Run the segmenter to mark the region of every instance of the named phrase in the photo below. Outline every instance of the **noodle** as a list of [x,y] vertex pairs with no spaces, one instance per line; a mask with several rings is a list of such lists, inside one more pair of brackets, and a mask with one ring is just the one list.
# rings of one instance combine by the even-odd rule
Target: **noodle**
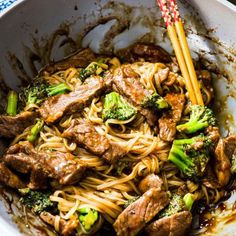
[[[127,154],[123,159],[134,162],[131,173],[127,174],[122,173],[119,178],[114,177],[110,174],[113,169],[113,165],[109,166],[99,157],[79,148],[75,143],[71,143],[66,139],[61,137],[61,134],[56,127],[48,128],[41,132],[38,146],[38,150],[45,150],[49,148],[66,152],[71,152],[77,155],[82,160],[86,162],[89,167],[95,170],[94,174],[81,180],[79,186],[65,187],[61,191],[57,191],[51,196],[51,200],[58,203],[58,208],[63,219],[68,219],[75,213],[77,209],[86,205],[102,213],[108,222],[113,223],[122,210],[120,206],[125,204],[127,200],[133,198],[133,193],[140,194],[138,189],[133,181],[141,176],[145,176],[151,173],[158,173],[162,170],[161,174],[164,184],[165,189],[176,189],[186,183],[177,176],[179,171],[175,166],[166,162],[169,149],[169,144],[161,140],[158,136],[154,136],[152,129],[141,117],[138,119],[134,116],[128,120],[122,121],[114,119],[109,119],[104,123],[100,114],[102,111],[102,101],[98,98],[94,98],[89,107],[85,108],[83,114],[74,114],[68,117],[64,117],[59,124],[62,129],[68,128],[73,118],[83,116],[95,125],[95,128],[98,133],[107,137],[110,141],[118,144],[126,149]],[[159,69],[165,68],[164,64],[156,63],[137,63],[132,65],[135,71],[141,73],[141,81],[147,89],[156,91],[160,94],[169,89],[168,86],[180,93],[184,93],[184,85],[183,78],[171,72],[169,78],[163,87],[156,74]],[[193,193],[194,198],[198,199],[205,197],[206,201],[209,201],[209,195],[206,188],[202,186],[200,191],[198,185],[190,181],[186,181],[189,192]],[[70,68],[63,73],[64,80],[59,73],[52,78],[58,81],[64,81],[75,89],[76,84],[73,79],[77,75],[77,70]],[[127,126],[135,121],[134,128]]]
[[[72,186],[60,187],[60,190],[55,190],[50,197],[51,201],[57,203],[59,212],[54,221],[54,226],[56,231],[60,231],[60,219],[69,220],[78,214],[78,209],[88,207],[101,213],[105,220],[112,224],[123,210],[127,201],[141,194],[136,184],[140,179],[152,173],[159,174],[162,179],[165,191],[176,191],[180,186],[185,186],[195,199],[204,199],[208,203],[211,201],[217,202],[223,194],[217,190],[210,190],[202,184],[183,179],[178,168],[167,160],[170,149],[170,143],[163,141],[152,127],[147,122],[143,116],[139,115],[135,115],[127,120],[109,119],[104,121],[101,116],[103,108],[103,97],[94,97],[89,106],[84,108],[83,112],[76,112],[70,115],[63,116],[59,123],[51,125],[45,125],[41,131],[38,140],[33,144],[38,152],[45,152],[51,157],[55,156],[57,151],[70,154],[73,158],[78,159],[86,163],[88,170],[87,175],[78,183]],[[126,155],[121,159],[119,164],[129,163],[118,174],[117,167],[104,161],[103,158],[89,152],[74,142],[62,136],[63,131],[69,127],[72,121],[78,118],[82,118],[87,120],[93,124],[95,129],[100,135],[104,135],[111,143],[118,145],[126,150]],[[140,75],[140,80],[146,89],[150,91],[159,93],[161,95],[168,92],[173,92],[183,94],[187,97],[184,80],[181,76],[173,72],[168,72],[165,79],[161,79],[159,74],[160,70],[168,68],[162,63],[138,62],[131,65],[134,71]],[[47,74],[42,77],[50,84],[66,83],[73,92],[82,82],[78,79],[81,68],[71,68],[66,70],[57,72],[52,75]],[[20,135],[15,138],[12,144],[25,140],[31,128],[31,126]],[[211,99],[211,93],[202,85],[202,90],[206,95],[208,104]],[[111,63],[113,66],[111,70],[121,65],[117,58],[112,58]],[[29,105],[24,110],[30,110],[39,106]],[[185,107],[184,115],[189,113],[188,103]]]

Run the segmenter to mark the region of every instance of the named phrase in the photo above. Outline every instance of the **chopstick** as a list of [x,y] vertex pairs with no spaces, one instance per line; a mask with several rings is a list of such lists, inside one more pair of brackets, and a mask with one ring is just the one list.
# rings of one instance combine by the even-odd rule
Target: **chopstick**
[[190,101],[194,104],[204,105],[198,81],[194,67],[190,52],[185,34],[183,25],[180,16],[177,5],[176,0],[156,0],[159,6],[164,20],[167,27],[168,34],[175,52],[176,57],[180,67],[180,69],[185,80],[187,90],[189,95]]

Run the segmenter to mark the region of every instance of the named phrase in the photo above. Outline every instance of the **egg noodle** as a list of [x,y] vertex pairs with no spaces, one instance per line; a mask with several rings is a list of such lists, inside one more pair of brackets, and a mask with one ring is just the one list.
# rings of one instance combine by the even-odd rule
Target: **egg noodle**
[[[140,194],[137,184],[137,180],[151,173],[156,173],[163,179],[165,191],[170,191],[175,190],[182,186],[186,186],[188,191],[190,192],[195,200],[205,199],[207,203],[212,202],[217,202],[221,197],[223,193],[215,189],[209,189],[202,185],[181,178],[178,168],[167,160],[170,148],[170,144],[161,140],[158,136],[154,135],[154,131],[141,115],[132,117],[128,120],[122,121],[114,119],[109,119],[105,121],[101,118],[101,113],[103,108],[102,97],[97,97],[92,100],[91,105],[80,112],[64,116],[58,124],[49,126],[45,124],[41,131],[40,136],[35,145],[36,150],[40,152],[45,152],[53,156],[55,151],[70,153],[75,158],[79,158],[87,164],[88,170],[79,183],[71,186],[61,187],[50,196],[51,201],[58,203],[59,214],[55,219],[54,226],[56,230],[59,230],[59,221],[61,218],[66,220],[71,219],[79,208],[89,207],[98,211],[108,222],[113,223],[120,213],[123,211],[125,203],[129,200]],[[69,127],[71,121],[76,118],[82,118],[88,120],[92,123],[99,134],[106,136],[108,140],[124,148],[127,152],[120,162],[121,171],[118,174],[113,165],[108,164],[100,157],[92,154],[81,148],[77,144],[62,136],[63,131]],[[168,77],[164,84],[160,79],[159,71],[168,67],[164,64],[160,63],[140,62],[136,62],[130,65],[134,71],[140,75],[140,80],[146,89],[152,92],[158,92],[161,96],[164,92],[173,91],[176,93],[181,93],[188,97],[183,78],[176,73],[170,71]],[[72,90],[76,90],[81,83],[78,77],[80,69],[76,68],[70,68],[64,71],[60,71],[52,75],[47,75],[43,76],[45,80],[51,84],[65,82]],[[24,140],[32,127],[30,127],[23,133],[14,139],[14,143]],[[203,85],[202,91],[206,99],[205,103],[208,104],[211,99],[211,95]],[[112,74],[121,64],[117,58],[112,58],[113,66],[111,70]],[[122,166],[128,165],[130,172],[123,171]],[[25,110],[30,110],[32,105],[25,108]],[[188,104],[184,109],[188,110]]]

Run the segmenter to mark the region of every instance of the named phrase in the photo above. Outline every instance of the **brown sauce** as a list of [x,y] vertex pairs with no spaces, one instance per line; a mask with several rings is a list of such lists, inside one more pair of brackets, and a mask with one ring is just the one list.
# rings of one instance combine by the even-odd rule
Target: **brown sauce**
[[[19,198],[15,192],[11,190],[0,188],[0,196],[4,202],[7,208],[7,212],[11,215],[13,219],[17,224],[20,230],[26,235],[57,235],[52,228],[45,224],[37,217],[17,203],[18,203]],[[80,45],[76,44],[76,40],[71,38],[68,24],[64,24],[61,28],[56,31],[52,36],[43,43],[41,39],[39,40],[33,39],[34,45],[33,43],[34,48],[32,48],[30,60],[32,64],[30,67],[32,71],[32,74],[36,75],[38,69],[34,66],[34,62],[38,62],[42,67],[53,60],[51,53],[56,39],[62,37],[65,39],[61,41],[59,47],[67,45],[67,53],[71,53],[80,47]],[[9,53],[9,60],[16,75],[20,80],[22,85],[27,84],[31,78],[25,70],[24,66],[14,53]],[[210,28],[207,32],[207,29],[204,34],[200,33],[197,35],[204,37],[229,51],[227,54],[221,51],[230,64],[235,61],[236,52],[232,49],[229,49],[217,39],[207,35],[215,30]],[[203,215],[210,209],[203,206],[200,206],[196,215],[198,219],[198,228],[214,227],[215,218],[207,218]],[[82,35],[84,35],[98,25],[106,22],[117,17],[111,15],[102,18],[96,22],[86,27]],[[232,81],[224,71],[220,71],[215,64],[209,63],[209,69],[219,77],[223,75],[229,82]],[[0,91],[6,93],[9,89],[0,76]],[[130,23],[125,19],[123,19],[123,26],[119,29],[121,33]],[[219,207],[221,211],[225,210],[225,204],[218,204],[215,208]],[[111,2],[107,7],[121,7],[114,2]],[[163,28],[164,28],[163,23],[159,18],[155,23]],[[231,114],[225,117],[225,124],[228,119],[232,122],[233,118]],[[128,17],[132,9],[125,5],[127,15]],[[227,103],[224,101],[218,106],[223,110]],[[232,221],[236,218],[236,213],[228,219],[227,223]],[[204,58],[204,51],[199,56],[200,60],[203,60],[207,64]],[[168,36],[163,32],[163,40]],[[104,229],[104,235],[108,235],[106,229]],[[78,7],[76,5],[73,10],[77,11]],[[236,210],[236,204],[234,204],[233,209]],[[189,33],[192,33],[189,28]],[[110,41],[110,38],[106,39]]]

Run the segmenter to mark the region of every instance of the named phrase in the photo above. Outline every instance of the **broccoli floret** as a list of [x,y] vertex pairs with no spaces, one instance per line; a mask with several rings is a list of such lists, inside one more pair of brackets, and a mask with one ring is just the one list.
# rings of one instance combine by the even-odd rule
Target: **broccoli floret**
[[140,198],[140,196],[137,196],[133,197],[133,198],[128,200],[124,205],[125,209],[126,208],[130,205],[136,201]]
[[170,201],[169,205],[163,210],[158,214],[159,218],[167,217],[177,213],[185,210],[189,210],[190,211],[192,207],[194,201],[191,194],[189,193],[188,193],[183,197],[177,194],[173,194]]
[[50,201],[49,196],[50,198],[51,193],[47,191],[35,191],[28,188],[23,188],[25,189],[19,189],[19,191],[22,196],[20,199],[20,201],[34,212],[38,214],[44,211],[47,211],[54,210],[55,206],[55,204],[54,203]]
[[212,146],[212,142],[208,138],[201,134],[192,138],[174,140],[172,147],[169,154],[168,159],[169,160],[174,163],[187,178],[191,178],[195,179],[196,177],[200,177],[204,174],[206,167],[207,164],[210,158],[210,153]]
[[59,94],[63,94],[72,90],[70,88],[67,84],[63,83],[58,83],[60,84],[50,85],[50,86],[46,88],[47,95],[50,96],[58,95]]
[[102,59],[98,60],[97,62],[93,62],[89,64],[86,68],[81,70],[79,74],[79,79],[83,82],[85,79],[94,74],[95,75],[100,75],[103,71],[108,69],[108,65],[104,64]]
[[159,216],[160,218],[165,217],[167,217],[184,210],[186,208],[185,203],[183,200],[183,199],[180,195],[176,194],[173,194],[170,201],[169,205],[163,210],[160,212]]
[[152,108],[157,111],[160,110],[165,109],[169,107],[169,105],[165,99],[158,94],[157,93],[153,93],[150,97],[148,97],[143,101],[142,106],[145,108]]
[[216,125],[216,119],[211,109],[207,107],[199,105],[192,105],[190,108],[190,116],[188,122],[181,124],[176,127],[179,132],[181,132],[189,134],[194,133],[208,127],[208,126],[213,125],[213,126]]
[[95,224],[99,217],[99,213],[95,210],[88,207],[83,207],[85,208],[82,208],[78,210],[79,214],[79,220],[82,225],[86,231],[90,231],[93,225]]
[[231,164],[231,172],[234,174],[236,174],[236,155],[234,154],[232,155]]
[[134,116],[137,113],[135,108],[133,107],[121,97],[118,93],[114,92],[111,92],[105,96],[102,114],[102,118],[105,120],[110,119],[127,120]]
[[22,90],[20,94],[20,99],[23,104],[23,105],[27,105],[31,104],[40,105],[47,97],[65,93],[71,90],[67,84],[63,83],[56,84],[54,85],[50,85],[43,80],[38,78],[36,78],[31,84],[24,88]]
[[31,84],[21,90],[20,94],[20,98],[21,102],[25,105],[34,104],[39,105],[48,97],[46,89],[48,86],[48,84],[40,79],[34,79]]

